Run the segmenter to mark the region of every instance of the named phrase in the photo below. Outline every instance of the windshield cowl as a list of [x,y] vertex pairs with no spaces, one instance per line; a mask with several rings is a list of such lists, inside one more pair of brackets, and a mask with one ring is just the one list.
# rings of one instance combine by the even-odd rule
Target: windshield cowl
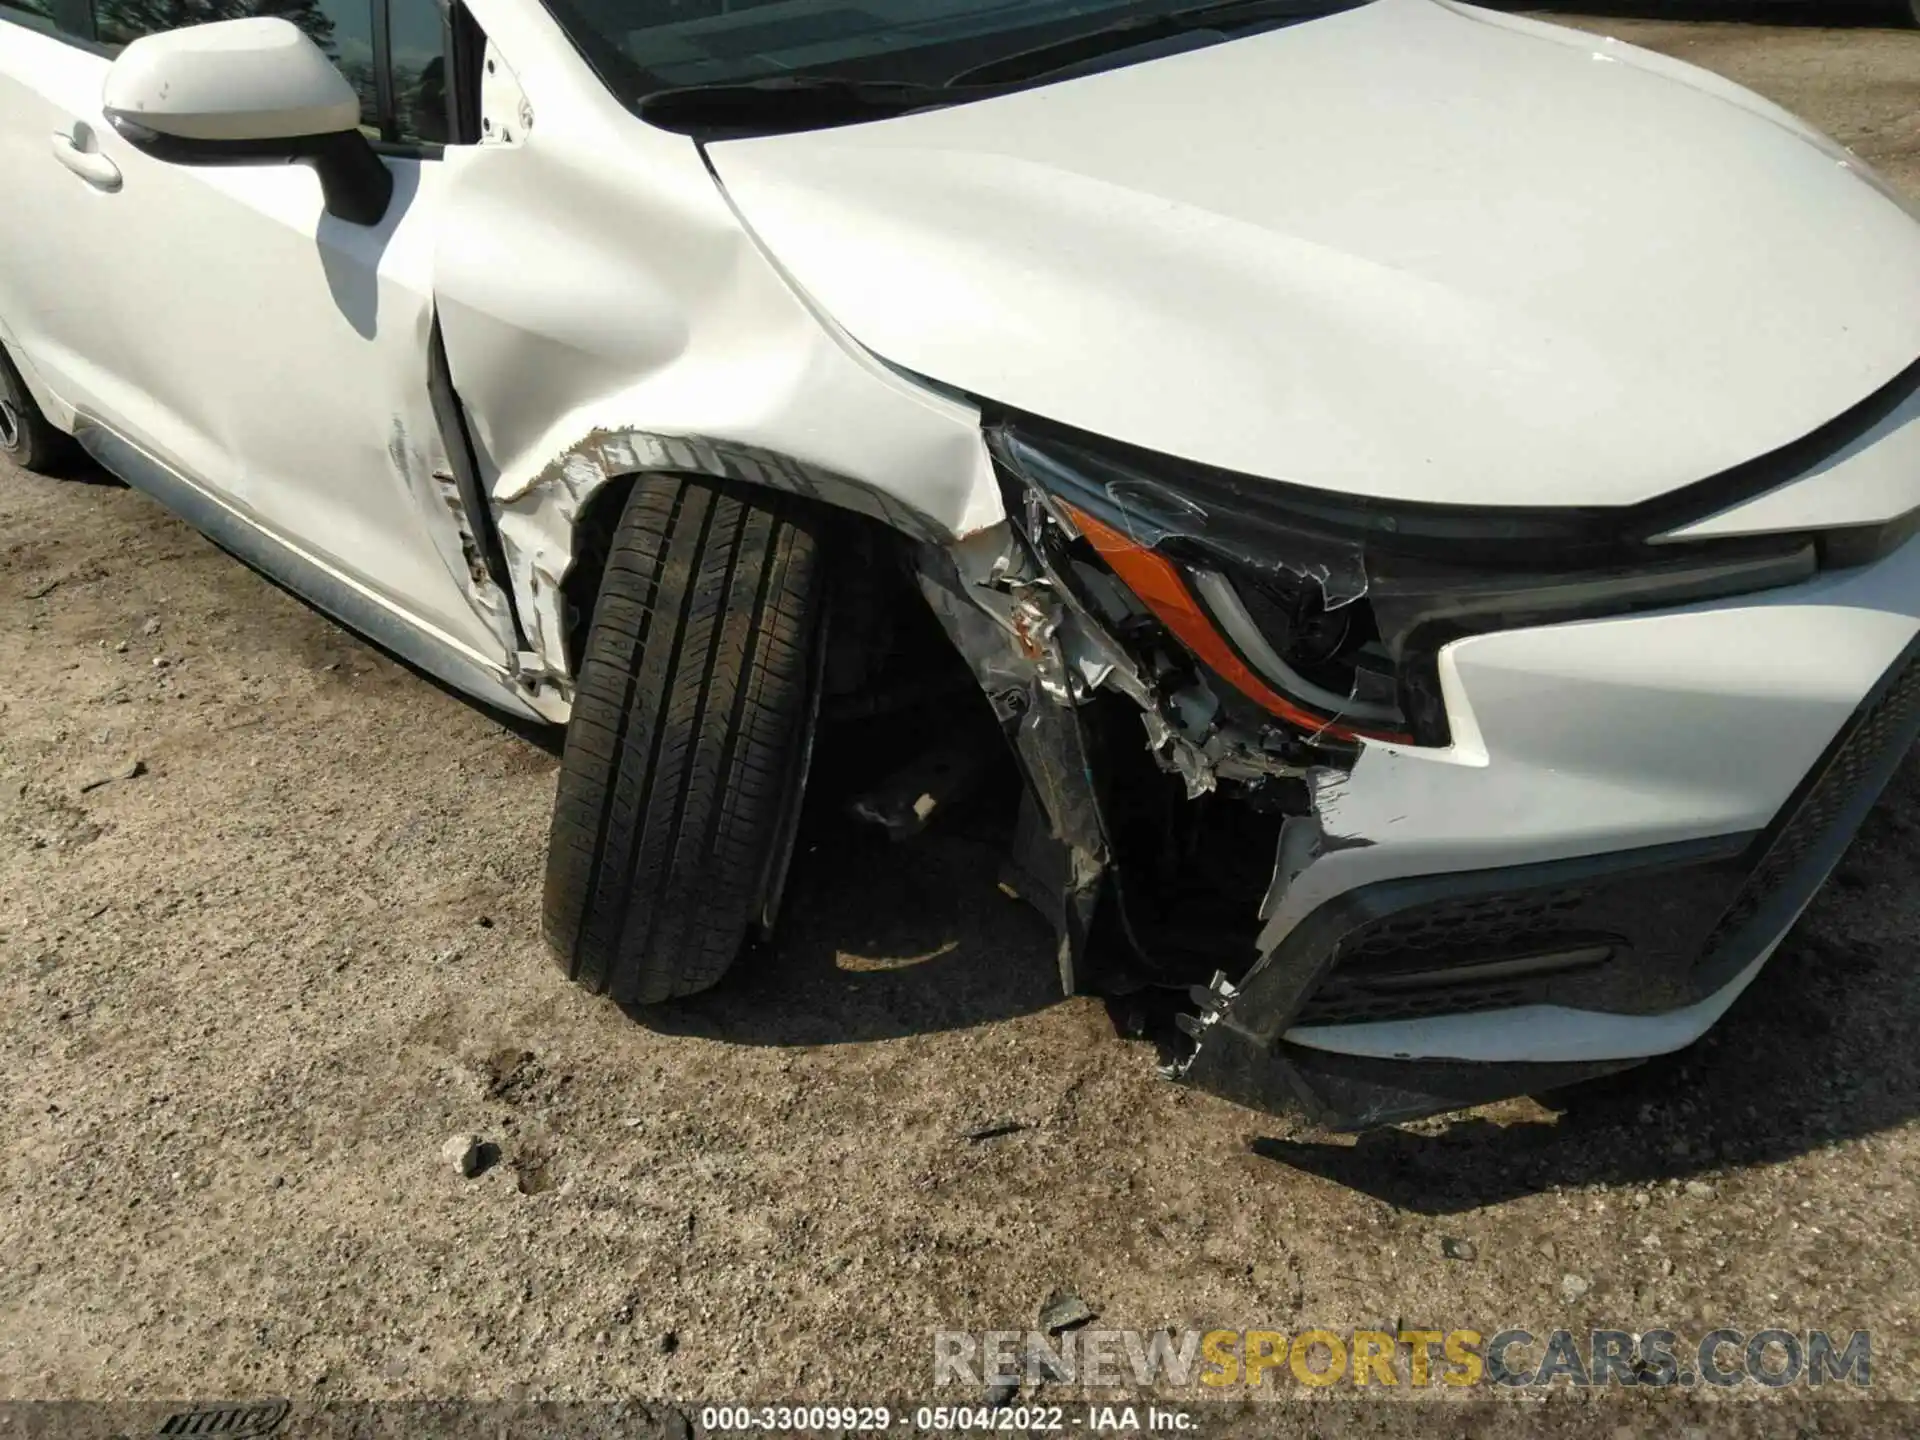
[[1007,86],[936,86],[910,82],[860,80],[825,75],[779,77],[739,83],[674,87],[645,94],[636,105],[637,113],[651,125],[706,140],[741,138],[766,134],[828,128],[1006,92]]

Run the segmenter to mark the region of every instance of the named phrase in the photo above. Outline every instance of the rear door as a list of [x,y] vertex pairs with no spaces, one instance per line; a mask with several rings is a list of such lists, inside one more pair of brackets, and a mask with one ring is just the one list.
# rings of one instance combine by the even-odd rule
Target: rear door
[[[515,647],[510,615],[481,560],[436,425],[428,387],[435,227],[442,209],[445,75],[434,0],[193,0],[94,0],[87,13],[21,20],[20,4],[75,4],[75,0],[0,0],[0,169],[23,203],[0,205],[0,306],[17,344],[58,397],[139,447],[218,501],[445,644],[496,669],[510,668]],[[354,83],[396,182],[392,205],[379,225],[359,226],[325,215],[317,177],[301,164],[175,166],[138,153],[106,125],[99,103],[110,56],[130,40],[185,19],[226,19],[274,12],[301,25]]]

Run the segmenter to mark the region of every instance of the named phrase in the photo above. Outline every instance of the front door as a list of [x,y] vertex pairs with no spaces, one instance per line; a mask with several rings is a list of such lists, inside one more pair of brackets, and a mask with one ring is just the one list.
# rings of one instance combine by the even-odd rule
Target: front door
[[[0,205],[0,315],[30,363],[60,399],[159,460],[213,498],[438,640],[494,668],[510,666],[514,643],[510,618],[478,563],[432,409],[428,385],[435,227],[442,210],[441,134],[420,137],[424,64],[397,75],[386,36],[375,43],[372,17],[433,0],[319,0],[270,10],[302,25],[359,88],[396,180],[393,201],[381,223],[362,227],[325,214],[318,178],[303,164],[174,165],[140,154],[108,126],[99,108],[106,71],[117,47],[167,22],[171,0],[82,0],[65,25],[20,23],[22,0],[0,0],[0,167],[23,203]],[[270,8],[253,0],[227,0],[218,19]]]

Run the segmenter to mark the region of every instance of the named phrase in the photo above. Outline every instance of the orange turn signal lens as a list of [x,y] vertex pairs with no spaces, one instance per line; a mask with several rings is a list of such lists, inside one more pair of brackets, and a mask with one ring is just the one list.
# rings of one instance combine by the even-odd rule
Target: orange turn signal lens
[[1137,597],[1205,665],[1271,713],[1305,730],[1348,740],[1371,738],[1412,744],[1411,735],[1387,731],[1356,730],[1309,711],[1273,690],[1232,648],[1194,598],[1176,566],[1171,561],[1068,503],[1058,502],[1098,554]]

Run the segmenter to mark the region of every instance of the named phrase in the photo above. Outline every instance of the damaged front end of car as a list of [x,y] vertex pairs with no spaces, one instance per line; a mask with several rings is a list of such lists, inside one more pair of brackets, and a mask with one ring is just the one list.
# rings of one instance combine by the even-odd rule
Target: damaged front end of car
[[[1700,945],[1739,887],[1741,838],[1676,855],[1596,862],[1576,878],[1547,865],[1537,877],[1501,871],[1484,900],[1405,883],[1364,888],[1300,913],[1300,880],[1332,854],[1376,844],[1393,824],[1391,758],[1441,755],[1471,765],[1471,738],[1452,735],[1439,655],[1450,641],[1475,633],[1668,607],[1804,581],[1819,565],[1814,544],[1794,535],[1693,547],[1657,544],[1671,506],[1630,514],[1562,508],[1482,510],[1349,499],[1153,455],[1032,418],[1002,413],[985,421],[1009,519],[954,543],[918,545],[918,584],[989,699],[1027,780],[1009,884],[1055,924],[1062,984],[1069,992],[1185,994],[1169,1076],[1258,1108],[1294,1112],[1334,1128],[1363,1128],[1574,1082],[1624,1067],[1628,1060],[1408,1064],[1291,1044],[1294,1027],[1471,1011],[1579,996],[1581,985],[1631,989],[1631,1011],[1685,1003],[1707,978],[1671,961],[1688,944]],[[1651,940],[1631,910],[1652,903],[1663,932]]]

